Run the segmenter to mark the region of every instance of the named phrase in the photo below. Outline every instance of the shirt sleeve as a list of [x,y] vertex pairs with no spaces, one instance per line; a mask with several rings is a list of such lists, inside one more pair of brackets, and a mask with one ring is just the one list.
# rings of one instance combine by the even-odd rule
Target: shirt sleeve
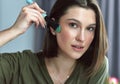
[[109,66],[108,63],[108,59],[105,55],[105,59],[103,63],[103,64],[100,69],[99,69],[97,74],[90,78],[89,83],[90,84],[108,84],[108,79],[109,73],[108,75],[109,71],[108,73],[109,69],[108,71],[109,67],[108,69]]

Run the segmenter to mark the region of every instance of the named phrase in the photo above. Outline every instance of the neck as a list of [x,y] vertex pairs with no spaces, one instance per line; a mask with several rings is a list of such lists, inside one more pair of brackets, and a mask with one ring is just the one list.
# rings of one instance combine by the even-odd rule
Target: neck
[[67,71],[67,72],[73,68],[75,67],[76,62],[77,61],[69,58],[66,58],[62,56],[57,56],[59,57],[55,57],[51,59],[47,59],[47,62],[49,63],[46,63],[53,67],[59,72]]
[[58,57],[50,58],[46,58],[45,61],[48,71],[51,77],[54,82],[54,83],[59,84],[57,83],[62,82],[62,84],[68,79],[74,69],[76,64],[76,60],[70,58],[64,57],[66,56],[61,56],[59,55]]

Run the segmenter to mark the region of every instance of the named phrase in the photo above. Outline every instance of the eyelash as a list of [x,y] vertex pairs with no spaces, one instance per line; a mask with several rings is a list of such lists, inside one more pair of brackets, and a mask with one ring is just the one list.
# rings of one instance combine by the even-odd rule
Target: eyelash
[[95,28],[93,27],[88,27],[87,30],[92,31],[90,32],[95,31]]
[[72,22],[68,24],[70,25],[69,26],[72,28],[77,28],[78,26],[76,23]]

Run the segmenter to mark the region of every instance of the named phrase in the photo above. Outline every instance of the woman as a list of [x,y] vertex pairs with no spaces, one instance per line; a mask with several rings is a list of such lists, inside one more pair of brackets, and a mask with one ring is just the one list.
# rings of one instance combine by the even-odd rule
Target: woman
[[[0,63],[0,79],[1,84],[107,84],[106,80],[108,76],[108,62],[106,57],[105,57],[107,46],[107,38],[104,24],[101,12],[96,0],[57,0],[52,9],[50,14],[51,15],[46,17],[46,22],[45,21],[41,14],[45,12],[37,6],[36,2],[23,8],[21,13],[16,22],[12,27],[7,30],[3,31],[0,32],[0,38],[3,42],[0,42],[1,46],[9,41],[22,34],[26,31],[33,22],[38,26],[40,24],[44,27],[46,23],[47,21],[47,30],[43,48],[43,51],[42,51],[38,53],[34,53],[28,50],[22,51],[24,52],[10,53],[5,53],[1,54]],[[8,36],[5,39],[4,36]]]

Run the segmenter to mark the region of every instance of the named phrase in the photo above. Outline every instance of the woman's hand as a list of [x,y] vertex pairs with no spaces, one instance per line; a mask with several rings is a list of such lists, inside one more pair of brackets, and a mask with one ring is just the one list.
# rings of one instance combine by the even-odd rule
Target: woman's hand
[[20,33],[24,33],[30,26],[32,23],[35,23],[35,26],[38,27],[38,25],[42,25],[40,26],[45,27],[45,23],[46,24],[44,19],[42,15],[42,13],[45,13],[45,11],[40,8],[36,3],[35,3],[28,5],[22,8],[21,12],[15,23],[12,27],[14,29],[20,32]]

